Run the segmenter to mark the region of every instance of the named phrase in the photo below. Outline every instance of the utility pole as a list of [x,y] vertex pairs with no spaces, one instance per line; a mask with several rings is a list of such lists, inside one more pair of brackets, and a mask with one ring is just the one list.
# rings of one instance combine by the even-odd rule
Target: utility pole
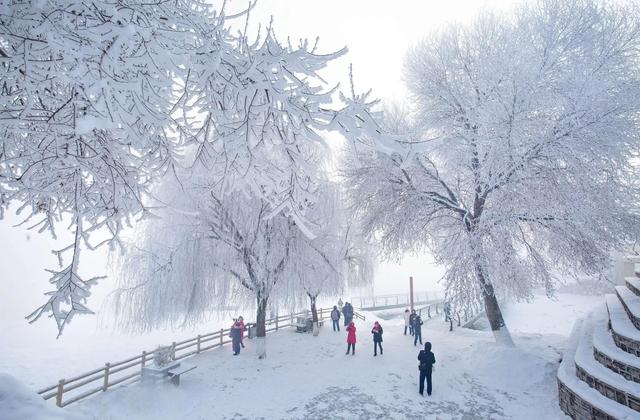
[[413,277],[411,276],[409,277],[410,289],[410,309],[413,310],[414,308],[414,302],[413,283]]

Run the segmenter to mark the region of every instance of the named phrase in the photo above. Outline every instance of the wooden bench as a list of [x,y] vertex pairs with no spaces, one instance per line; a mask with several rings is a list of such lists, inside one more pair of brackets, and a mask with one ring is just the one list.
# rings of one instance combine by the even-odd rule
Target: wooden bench
[[169,381],[173,384],[177,386],[180,384],[180,376],[185,373],[190,371],[198,367],[194,365],[182,365],[182,364],[178,366],[167,371],[169,377]]

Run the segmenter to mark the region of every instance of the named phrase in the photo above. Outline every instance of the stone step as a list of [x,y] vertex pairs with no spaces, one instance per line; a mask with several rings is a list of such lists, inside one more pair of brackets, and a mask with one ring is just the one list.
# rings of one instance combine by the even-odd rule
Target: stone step
[[640,383],[640,358],[620,349],[615,343],[608,328],[607,321],[603,319],[600,319],[594,323],[593,340],[593,356],[598,362],[628,380],[638,383]]
[[[627,380],[622,376],[612,371],[595,360],[593,354],[593,326],[586,326],[578,343],[574,359],[576,371],[576,376],[588,385],[596,390],[606,397],[620,404],[625,405],[634,410],[640,412],[640,384]],[[639,413],[636,417],[640,417]]]
[[635,294],[639,296],[640,296],[640,278],[636,277],[626,277],[625,280],[627,287]]
[[621,302],[629,318],[633,324],[637,329],[640,329],[640,296],[635,295],[628,287],[624,286],[615,286],[615,290],[617,295]]
[[576,375],[574,354],[577,347],[574,345],[565,351],[563,358],[558,370],[557,377],[559,393],[559,400],[562,411],[574,419],[630,420],[639,417],[637,412],[606,397],[580,380]]
[[616,345],[623,350],[636,356],[640,356],[640,331],[631,323],[625,310],[617,295],[612,294],[604,295],[609,316],[612,337]]

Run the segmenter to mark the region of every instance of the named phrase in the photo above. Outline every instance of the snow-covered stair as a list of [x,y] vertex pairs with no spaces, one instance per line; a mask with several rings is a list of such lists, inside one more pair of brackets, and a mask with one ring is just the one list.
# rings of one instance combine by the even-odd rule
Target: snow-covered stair
[[575,345],[567,350],[559,367],[557,377],[558,381],[559,393],[560,407],[566,414],[575,419],[597,419],[612,420],[617,419],[624,420],[637,418],[638,414],[637,412],[606,397],[596,390],[592,388],[576,376],[575,363],[574,355],[576,350]]
[[[574,358],[576,370],[576,376],[603,395],[617,402],[640,412],[640,388],[640,384],[627,380],[622,376],[612,371],[604,366],[594,359],[592,340],[593,328],[587,327],[578,344]],[[636,414],[640,418],[640,413]]]
[[612,335],[614,341],[619,348],[636,356],[640,356],[640,332],[632,323],[629,319],[625,310],[617,295],[609,294],[604,297],[605,299],[608,311]]
[[591,315],[588,321],[578,326],[572,335],[574,344],[565,354],[558,372],[559,397],[561,409],[568,415],[574,419],[640,419],[640,278],[627,278],[624,286],[615,286],[615,294],[605,295],[606,315],[603,310]]
[[631,291],[628,287],[624,286],[615,286],[616,293],[622,304],[629,318],[636,328],[640,330],[640,297]]
[[628,380],[640,383],[640,358],[624,351],[617,347],[608,329],[606,321],[600,320],[595,323],[593,334],[593,356],[599,363],[605,366],[614,372],[621,375]]
[[639,296],[640,296],[640,278],[636,277],[626,277],[625,280],[626,283],[628,288],[635,294]]

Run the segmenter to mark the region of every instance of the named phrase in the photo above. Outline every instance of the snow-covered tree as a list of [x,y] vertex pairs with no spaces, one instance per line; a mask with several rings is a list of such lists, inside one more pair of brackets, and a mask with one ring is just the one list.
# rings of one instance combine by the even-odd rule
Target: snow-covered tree
[[[130,216],[144,214],[143,194],[157,173],[171,161],[172,147],[167,137],[172,107],[180,95],[173,79],[184,77],[185,69],[183,64],[203,44],[192,28],[208,18],[212,23],[217,19],[210,8],[192,1],[160,2],[132,2],[51,0],[39,2],[5,1],[0,6],[0,131],[0,207],[5,208],[13,199],[21,204],[20,211],[26,211],[25,222],[42,231],[53,231],[66,214],[70,216],[74,239],[70,245],[54,252],[60,257],[61,270],[52,270],[55,289],[48,302],[30,316],[32,321],[49,312],[57,321],[60,332],[74,314],[90,312],[83,304],[95,279],[84,281],[77,271],[81,246],[93,248],[98,244],[90,242],[90,235],[98,230],[115,240]],[[71,253],[70,263],[63,267],[63,253]]]
[[556,274],[597,273],[607,265],[610,252],[637,236],[640,226],[637,158],[640,147],[638,116],[640,109],[640,23],[636,9],[588,0],[543,0],[521,7],[510,16],[482,15],[469,25],[452,25],[434,34],[413,48],[407,56],[405,74],[411,94],[410,115],[405,119],[391,118],[357,147],[359,157],[351,160],[346,175],[353,205],[363,218],[366,230],[380,242],[387,255],[399,256],[404,252],[428,248],[447,269],[445,278],[448,297],[459,305],[478,296],[483,302],[491,327],[499,341],[511,342],[498,302],[498,296],[530,297],[534,287],[544,286],[551,295]]
[[340,295],[348,286],[357,286],[373,282],[373,253],[365,238],[359,232],[355,223],[347,221],[348,213],[337,184],[325,181],[321,186],[320,200],[309,209],[309,218],[317,227],[314,231],[315,237],[309,238],[300,231],[294,231],[291,238],[291,247],[293,256],[288,264],[284,287],[295,295],[291,297],[294,301],[308,298],[314,326],[314,335],[318,333],[318,315],[316,305],[319,295]]
[[[32,321],[51,311],[61,330],[76,312],[91,312],[83,305],[96,278],[84,281],[77,271],[80,249],[113,242],[132,216],[147,215],[145,194],[165,170],[185,160],[175,147],[184,147],[211,170],[210,184],[219,198],[241,191],[268,203],[268,217],[283,213],[311,236],[303,213],[314,200],[314,168],[307,168],[311,144],[322,145],[318,130],[334,128],[335,111],[331,110],[332,92],[316,73],[345,51],[321,56],[306,41],[297,47],[278,43],[271,29],[251,44],[244,34],[232,35],[224,22],[247,12],[229,15],[199,0],[180,0],[171,2],[50,0],[41,2],[10,1],[0,4],[0,70],[2,74],[0,93],[1,148],[0,157],[0,211],[15,200],[28,210],[27,220],[38,218],[33,227],[52,231],[65,215],[71,215],[74,242],[56,253],[61,257],[66,250],[72,254],[69,266],[53,271],[52,283],[57,287],[46,304],[31,314]],[[109,238],[91,244],[90,233],[109,234]]]

